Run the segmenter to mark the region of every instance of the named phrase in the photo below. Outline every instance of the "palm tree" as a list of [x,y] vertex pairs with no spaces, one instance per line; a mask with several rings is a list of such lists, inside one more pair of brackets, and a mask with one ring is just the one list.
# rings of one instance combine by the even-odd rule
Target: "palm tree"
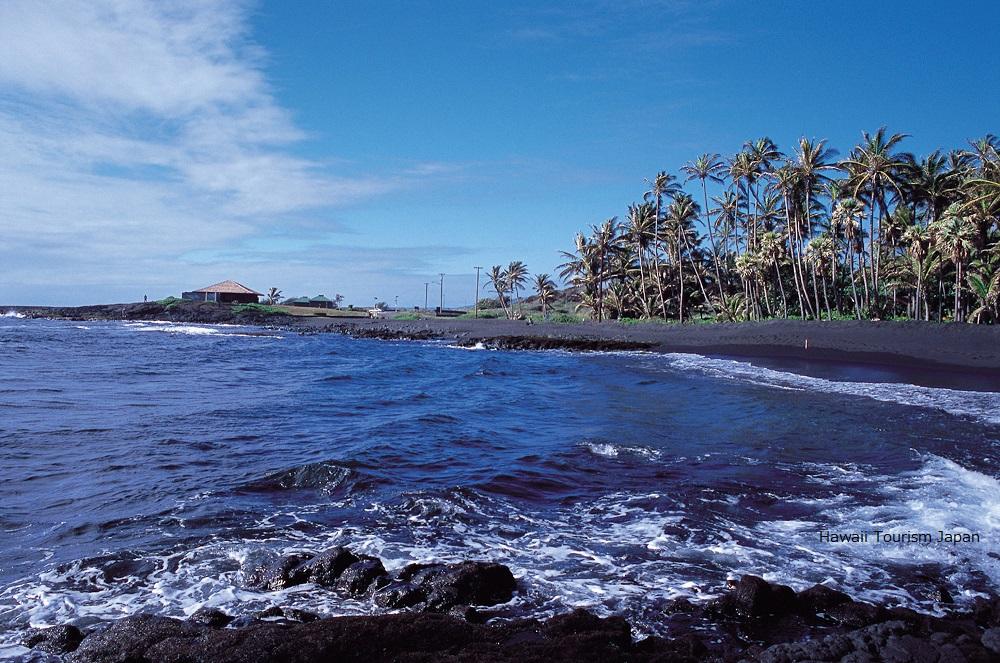
[[617,217],[613,217],[606,220],[599,226],[593,226],[591,241],[597,262],[597,270],[596,283],[597,289],[596,298],[597,308],[596,312],[598,321],[602,321],[604,317],[604,285],[608,277],[609,264],[614,254],[620,250],[619,241],[619,226]]
[[714,308],[705,288],[700,267],[695,261],[697,256],[694,246],[697,242],[697,235],[694,230],[694,224],[699,215],[699,207],[692,197],[686,194],[678,194],[674,199],[667,210],[667,221],[676,234],[679,282],[681,291],[680,302],[681,310],[680,319],[683,323],[683,255],[687,258],[705,303],[714,312]]
[[[833,170],[836,166],[829,161],[836,156],[836,151],[826,147],[826,140],[815,142],[803,137],[799,139],[799,144],[795,156],[795,166],[798,182],[805,196],[805,203],[802,210],[805,215],[803,227],[809,240],[813,239],[812,204],[812,196],[829,180],[824,171]],[[819,312],[820,307],[816,284],[816,271],[811,269],[814,311]]]
[[548,315],[548,307],[555,299],[557,292],[556,286],[548,274],[536,274],[534,277],[534,287],[541,303],[543,316],[547,319]]
[[783,209],[785,217],[785,226],[786,238],[792,265],[792,273],[800,312],[805,318],[813,312],[808,298],[804,275],[805,263],[802,251],[803,242],[801,228],[797,218],[793,218],[794,199],[800,183],[798,171],[793,167],[786,165],[771,172],[770,176],[774,181],[783,198]]
[[661,170],[652,180],[646,180],[650,188],[644,195],[644,199],[648,202],[652,202],[654,206],[654,238],[653,247],[654,265],[657,276],[657,282],[661,307],[661,312],[665,321],[667,317],[663,292],[659,256],[660,223],[663,197],[672,197],[681,190],[675,176],[669,174]]
[[649,317],[650,311],[643,260],[650,246],[656,242],[656,230],[655,209],[651,203],[647,202],[642,204],[633,204],[629,206],[624,231],[626,237],[635,250],[637,256],[640,281],[641,304],[643,309],[643,315]]
[[931,240],[920,227],[913,225],[904,231],[902,239],[907,248],[910,272],[914,278],[914,317],[919,319],[921,303],[923,299],[925,314],[925,319],[929,319],[929,311],[926,300],[926,294],[924,290],[924,285],[930,274],[927,270],[927,266],[939,267],[936,262],[927,260],[931,255],[930,246]]
[[500,265],[494,265],[487,274],[487,278],[498,296],[498,299],[507,319],[512,319],[512,312],[508,310],[504,296],[507,291],[507,274]]
[[779,263],[783,255],[784,244],[773,231],[769,231],[762,234],[760,244],[760,253],[763,258],[770,261],[774,268],[776,280],[778,285],[782,304],[782,317],[787,317],[788,305],[781,274]]
[[972,239],[974,234],[972,227],[967,218],[961,215],[961,206],[956,203],[949,207],[941,219],[932,226],[935,242],[942,253],[949,256],[955,268],[954,301],[954,308],[953,319],[957,322],[962,321],[961,297],[964,262],[973,246]]
[[[787,159],[768,138],[751,141],[724,165],[717,154],[703,154],[682,167],[687,182],[700,182],[702,207],[663,170],[651,182],[643,203],[630,205],[622,226],[614,217],[577,236],[575,251],[566,252],[560,275],[579,292],[580,306],[592,309],[595,319],[660,315],[686,321],[695,307],[711,308],[720,320],[796,314],[817,319],[847,312],[852,304],[856,318],[903,315],[929,320],[931,305],[937,306],[939,320],[948,312],[957,322],[1000,323],[998,296],[1000,264],[1000,140],[989,134],[964,150],[935,151],[919,159],[900,150],[904,134],[890,134],[883,127],[872,134],[862,132],[862,140],[836,165],[825,140],[801,139]],[[515,300],[520,286],[504,282]],[[709,182],[722,188],[710,199]]]
[[954,200],[960,180],[960,172],[949,168],[949,158],[944,156],[937,150],[920,161],[916,164],[909,184],[913,207],[913,215],[916,216],[916,205],[923,205],[925,209],[924,224],[928,225],[937,221],[939,214],[948,204]]
[[513,313],[514,303],[518,301],[518,292],[526,286],[528,275],[528,270],[522,261],[512,261],[508,266],[506,272],[506,283],[512,295],[511,304],[511,312]]
[[[886,135],[886,127],[881,127],[874,135],[863,131],[861,143],[855,147],[847,158],[840,163],[840,167],[847,173],[850,190],[856,199],[866,195],[869,208],[869,243],[871,258],[872,304],[876,309],[880,309],[879,294],[879,283],[881,255],[882,223],[887,211],[887,193],[903,197],[902,186],[914,160],[910,155],[898,152],[896,148],[908,136],[904,134]],[[875,221],[876,206],[878,210],[878,226]]]
[[708,201],[707,188],[707,180],[720,184],[724,182],[725,165],[719,154],[709,154],[705,153],[681,168],[688,176],[685,181],[697,179],[701,182],[704,203],[703,212],[705,216],[704,223],[708,232],[719,293],[720,300],[724,299],[723,282],[719,262],[719,255],[714,233]]
[[860,301],[857,289],[857,273],[861,271],[866,295],[867,289],[866,271],[864,265],[864,235],[862,227],[863,211],[863,204],[855,198],[846,198],[836,203],[831,214],[831,226],[844,231],[846,267],[851,279],[852,300],[857,318],[861,320],[861,314],[866,305],[867,299]]
[[[968,275],[969,288],[978,299],[978,305],[969,315],[970,320],[977,323],[983,322],[984,318],[989,322],[1000,322],[1000,259],[992,258],[985,254],[974,266],[976,270]],[[993,253],[1000,253],[997,249],[998,244],[994,246]]]
[[271,287],[268,291],[266,298],[266,303],[269,305],[276,305],[280,301],[282,297],[282,291],[275,287]]

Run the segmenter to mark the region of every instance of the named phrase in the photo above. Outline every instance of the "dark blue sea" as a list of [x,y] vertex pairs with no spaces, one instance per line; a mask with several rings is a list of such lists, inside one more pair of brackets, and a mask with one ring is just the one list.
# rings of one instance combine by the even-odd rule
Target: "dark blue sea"
[[[814,366],[684,354],[516,352],[459,349],[442,342],[387,342],[236,327],[143,323],[59,322],[4,317],[0,319],[0,658],[24,652],[13,644],[28,625],[89,624],[143,611],[182,617],[205,605],[244,615],[280,603],[328,614],[366,613],[372,605],[307,585],[269,594],[245,588],[242,573],[264,551],[317,551],[338,544],[381,557],[392,570],[413,561],[496,560],[512,567],[522,590],[502,614],[542,616],[581,606],[628,617],[640,633],[657,633],[657,615],[666,601],[681,596],[703,601],[723,590],[727,579],[750,573],[800,589],[821,581],[861,598],[940,612],[938,586],[944,584],[960,606],[1000,582],[1000,387],[974,377],[845,365]],[[823,542],[819,533],[873,531],[979,533],[977,544],[886,545]]]

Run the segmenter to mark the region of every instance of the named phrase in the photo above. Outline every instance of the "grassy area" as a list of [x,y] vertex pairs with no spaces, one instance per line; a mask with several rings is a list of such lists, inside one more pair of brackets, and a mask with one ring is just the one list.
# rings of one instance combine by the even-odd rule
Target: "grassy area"
[[[478,318],[485,319],[493,319],[504,318],[505,316],[504,312],[499,309],[492,310],[488,309],[481,309],[478,314]],[[477,317],[475,312],[473,309],[458,317],[457,319],[474,319]]]
[[274,315],[284,313],[278,307],[260,304],[247,303],[245,304],[233,304],[231,309],[234,314],[245,312],[257,312],[266,315]]
[[322,309],[299,306],[290,306],[278,305],[271,307],[282,313],[293,316],[308,317],[368,317],[367,311],[361,310],[350,310],[345,308],[333,309]]
[[584,321],[584,318],[578,315],[563,312],[561,313],[556,313],[549,316],[549,322],[568,324],[580,323]]

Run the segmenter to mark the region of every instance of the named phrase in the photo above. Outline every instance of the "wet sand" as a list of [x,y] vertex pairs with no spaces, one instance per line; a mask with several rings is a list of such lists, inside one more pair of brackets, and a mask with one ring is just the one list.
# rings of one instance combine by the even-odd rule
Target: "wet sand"
[[783,358],[906,366],[931,370],[942,369],[997,374],[1000,381],[1000,327],[917,322],[813,321],[774,320],[759,322],[705,324],[623,324],[615,322],[567,324],[481,319],[424,319],[412,321],[308,318],[295,321],[298,328],[341,332],[373,337],[440,337],[466,343],[487,342],[503,339],[545,339],[538,347],[559,347],[560,341],[606,341],[612,345],[626,343],[640,344],[656,352],[685,352],[768,358]]

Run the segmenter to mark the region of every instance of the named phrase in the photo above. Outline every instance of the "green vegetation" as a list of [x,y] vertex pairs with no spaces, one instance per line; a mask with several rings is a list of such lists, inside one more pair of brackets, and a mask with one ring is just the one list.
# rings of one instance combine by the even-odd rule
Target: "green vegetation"
[[[479,309],[478,318],[483,319],[495,319],[503,317],[507,317],[505,311],[493,310],[485,310]],[[477,317],[474,311],[469,311],[458,317],[458,319],[474,319]]]
[[263,304],[247,303],[243,304],[233,304],[231,310],[234,314],[246,312],[257,312],[266,315],[276,315],[285,313],[282,309],[276,307]]
[[[824,142],[802,138],[791,154],[783,154],[768,137],[746,143],[740,152],[727,159],[708,153],[682,167],[687,182],[696,182],[701,203],[683,190],[676,177],[663,171],[650,181],[642,202],[629,205],[624,223],[613,217],[579,235],[561,268],[561,277],[579,289],[582,307],[600,319],[698,321],[695,316],[721,321],[755,320],[771,317],[813,319],[916,319],[999,323],[1000,313],[1000,140],[991,135],[970,143],[969,148],[918,158],[899,149],[906,137],[881,130],[863,137],[842,161]],[[495,266],[489,276],[503,303],[504,292],[516,292],[503,270]],[[708,183],[722,189],[710,202]]]
[[559,313],[551,316],[548,321],[551,322],[558,323],[571,324],[583,322],[583,318],[581,316],[565,313]]
[[407,321],[419,320],[421,317],[419,314],[411,312],[397,314],[393,318],[394,320]]
[[180,304],[184,300],[171,296],[168,297],[155,302],[163,306],[168,310],[173,308]]

